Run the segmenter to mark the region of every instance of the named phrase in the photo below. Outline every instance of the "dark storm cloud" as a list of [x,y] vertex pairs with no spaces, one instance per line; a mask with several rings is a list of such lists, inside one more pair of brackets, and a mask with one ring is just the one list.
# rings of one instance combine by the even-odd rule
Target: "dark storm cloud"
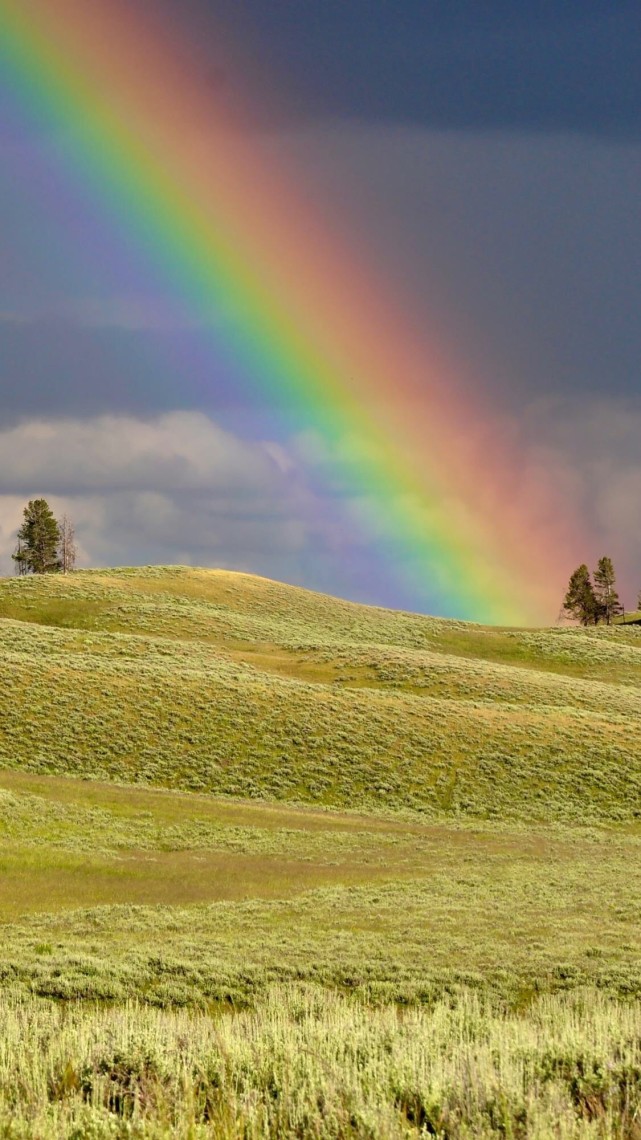
[[363,247],[380,260],[383,282],[397,283],[427,327],[457,347],[480,388],[517,406],[546,393],[632,395],[640,391],[641,327],[641,234],[637,191],[641,177],[641,143],[573,135],[449,132],[352,124],[289,134],[278,146],[329,199],[339,201]]
[[226,372],[201,359],[196,333],[105,327],[85,327],[68,319],[57,318],[29,320],[0,312],[0,423],[6,425],[28,416],[87,416],[114,411],[138,414],[170,411],[178,405],[182,408],[228,409],[237,403],[233,368]]
[[219,55],[217,28],[229,28],[251,75],[274,91],[274,76],[282,87],[281,99],[270,105],[283,120],[332,117],[418,124],[437,128],[565,130],[637,135],[641,121],[641,7],[638,3],[579,0],[490,0],[269,0],[166,0],[167,7],[185,22],[187,11],[204,53],[209,52],[215,85],[234,87],[235,78]]
[[[346,230],[379,268],[382,282],[394,294],[396,284],[410,297],[415,315],[466,360],[471,381],[491,400],[509,401],[512,410],[544,394],[633,395],[640,387],[641,234],[638,215],[641,145],[588,137],[437,132],[422,129],[339,124],[271,134],[259,141],[268,158],[303,171],[322,209],[332,203],[346,220]],[[0,415],[4,422],[38,414],[83,416],[112,412],[154,414],[178,407],[203,409],[237,431],[278,437],[281,408],[272,393],[263,397],[226,346],[225,315],[213,315],[211,328],[181,326],[162,296],[128,295],[129,279],[124,275],[119,293],[89,295],[96,282],[61,278],[61,286],[74,291],[68,298],[59,292],[44,230],[38,249],[27,239],[27,224],[0,239],[13,253],[13,264],[22,266],[19,295],[0,289]],[[29,280],[33,281],[34,305],[28,305]]]

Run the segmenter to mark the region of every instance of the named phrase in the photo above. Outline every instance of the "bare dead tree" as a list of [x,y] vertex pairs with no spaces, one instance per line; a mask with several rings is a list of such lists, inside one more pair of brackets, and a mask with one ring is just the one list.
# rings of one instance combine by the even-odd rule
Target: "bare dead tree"
[[25,551],[21,539],[19,539],[13,557],[15,563],[16,573],[20,576],[26,576],[28,573],[28,564]]
[[75,541],[75,528],[73,523],[65,513],[59,523],[59,532],[60,536],[59,545],[59,553],[62,573],[67,573],[73,571],[76,562],[77,552]]

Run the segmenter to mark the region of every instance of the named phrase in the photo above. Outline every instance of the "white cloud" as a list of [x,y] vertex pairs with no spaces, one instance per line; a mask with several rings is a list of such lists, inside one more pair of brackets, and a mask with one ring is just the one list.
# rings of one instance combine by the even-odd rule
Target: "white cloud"
[[[107,415],[86,420],[29,421],[0,432],[0,572],[11,573],[11,555],[25,500],[44,494],[58,517],[66,511],[75,521],[83,566],[155,562],[226,566],[365,597],[369,587],[352,584],[370,573],[371,541],[387,543],[387,528],[377,503],[356,494],[348,467],[358,443],[354,438],[336,439],[329,447],[317,433],[300,434],[288,443],[241,440],[201,413],[175,412],[148,420]],[[641,580],[641,402],[597,399],[581,402],[546,399],[529,404],[516,425],[506,418],[505,431],[519,451],[519,487],[514,506],[531,511],[531,544],[548,543],[551,531],[575,526],[581,539],[576,555],[592,564],[604,552],[614,557],[627,606],[634,605]],[[557,503],[563,503],[562,517],[543,517],[534,509],[544,501],[541,485],[554,488]],[[573,568],[560,558],[560,577],[552,592],[562,593],[562,577]],[[311,491],[306,472],[327,489]],[[467,505],[451,503],[452,512]]]
[[147,421],[130,417],[103,416],[87,420],[30,421],[0,432],[0,567],[5,573],[10,571],[10,557],[26,499],[44,495],[58,516],[67,511],[76,524],[83,565],[135,562],[197,562],[246,568],[288,576],[288,558],[295,564],[309,540],[310,495],[301,479],[299,466],[281,443],[244,442],[201,413],[175,412]]
[[0,489],[5,493],[45,488],[52,494],[123,490],[177,493],[191,491],[221,492],[228,498],[259,492],[268,494],[286,475],[286,460],[284,450],[273,444],[246,443],[223,429],[203,413],[173,412],[147,421],[127,416],[103,416],[85,420],[32,420],[0,432]]

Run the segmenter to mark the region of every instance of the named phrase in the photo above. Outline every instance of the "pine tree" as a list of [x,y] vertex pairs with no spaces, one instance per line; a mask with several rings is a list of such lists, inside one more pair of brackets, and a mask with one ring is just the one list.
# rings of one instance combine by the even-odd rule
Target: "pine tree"
[[599,560],[597,568],[594,574],[594,592],[596,597],[598,609],[598,617],[608,625],[610,625],[614,617],[622,613],[623,608],[616,590],[616,577],[612,561],[609,557],[605,556]]
[[586,626],[595,623],[598,617],[598,605],[587,565],[583,564],[575,570],[571,576],[563,605],[563,611],[571,618]]
[[58,555],[59,527],[47,502],[43,499],[37,499],[29,502],[23,511],[24,521],[18,533],[18,546],[13,556],[18,572],[22,574],[28,573],[41,574],[59,571],[62,566]]

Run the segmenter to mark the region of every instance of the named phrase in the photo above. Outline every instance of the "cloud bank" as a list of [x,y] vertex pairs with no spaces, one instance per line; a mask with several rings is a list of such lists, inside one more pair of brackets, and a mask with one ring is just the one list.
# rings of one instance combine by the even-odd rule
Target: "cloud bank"
[[0,433],[0,521],[4,549],[3,568],[8,570],[11,541],[26,499],[39,495],[47,497],[58,512],[65,510],[75,518],[83,558],[87,564],[152,561],[204,562],[248,568],[271,561],[280,568],[304,546],[310,503],[293,462],[280,445],[273,443],[247,443],[227,432],[202,413],[176,412],[146,420],[123,416],[104,416],[81,420],[30,420]]
[[[202,413],[178,411],[146,419],[123,416],[27,421],[0,432],[0,571],[11,573],[10,557],[23,506],[29,497],[47,496],[58,516],[66,511],[76,522],[82,565],[140,564],[150,562],[206,565],[251,571],[370,601],[393,604],[394,596],[384,594],[372,566],[370,540],[382,537],[370,501],[355,499],[351,487],[334,482],[329,499],[318,490],[328,458],[320,440],[311,435],[294,436],[286,443],[242,440]],[[585,523],[593,538],[583,557],[592,564],[604,552],[615,558],[627,607],[633,608],[641,582],[641,401],[596,399],[577,407],[573,401],[546,399],[530,404],[514,429],[520,433],[523,468],[535,480],[538,472],[561,488],[569,511]],[[372,524],[369,536],[357,523],[368,518]],[[345,440],[345,449],[353,448],[355,440]]]

